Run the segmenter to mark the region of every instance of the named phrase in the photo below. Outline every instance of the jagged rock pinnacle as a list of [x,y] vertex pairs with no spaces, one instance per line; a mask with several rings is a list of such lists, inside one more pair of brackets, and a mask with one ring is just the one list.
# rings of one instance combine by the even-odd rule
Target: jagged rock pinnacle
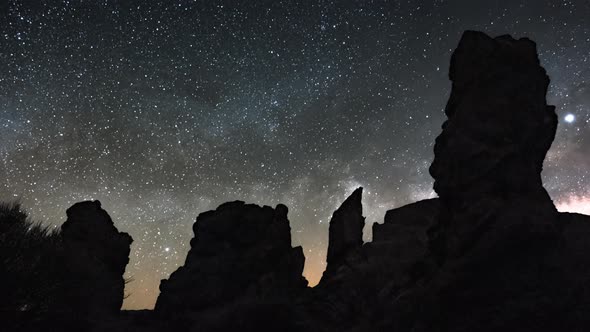
[[329,244],[327,256],[327,270],[341,263],[347,253],[360,248],[364,242],[362,238],[365,219],[362,214],[362,192],[363,188],[359,187],[350,195],[334,213],[330,221],[329,232]]

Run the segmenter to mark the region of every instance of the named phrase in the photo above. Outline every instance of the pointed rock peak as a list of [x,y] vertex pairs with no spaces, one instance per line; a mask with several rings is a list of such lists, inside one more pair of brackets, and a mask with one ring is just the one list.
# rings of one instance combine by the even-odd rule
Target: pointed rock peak
[[350,195],[334,213],[331,219],[329,229],[329,243],[327,257],[327,275],[331,270],[335,269],[345,261],[348,254],[362,247],[363,242],[362,238],[365,219],[362,215],[362,187],[359,187]]
[[353,193],[349,196],[346,199],[341,205],[338,209],[339,212],[341,210],[358,209],[362,215],[362,197],[363,187],[358,187],[360,188],[355,189]]

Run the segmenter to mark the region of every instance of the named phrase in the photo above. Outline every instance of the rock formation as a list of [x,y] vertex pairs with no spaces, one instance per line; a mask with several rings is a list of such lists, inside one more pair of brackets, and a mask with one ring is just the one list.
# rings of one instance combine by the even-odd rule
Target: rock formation
[[373,241],[367,244],[365,250],[375,266],[375,276],[379,291],[381,297],[392,296],[398,296],[399,292],[426,269],[424,258],[429,254],[429,237],[428,232],[438,219],[440,208],[440,201],[436,199],[428,199],[403,206],[386,212],[383,224],[373,224]]
[[450,97],[445,110],[448,119],[443,125],[443,131],[436,139],[434,160],[429,171],[435,180],[434,188],[442,199],[453,204],[466,197],[478,199],[482,196],[516,193],[529,196],[533,199],[546,199],[547,195],[542,186],[540,175],[544,158],[554,138],[557,124],[557,118],[553,106],[548,106],[545,100],[549,79],[545,71],[539,64],[535,43],[525,38],[516,40],[509,36],[501,36],[494,39],[480,32],[466,31],[452,57],[449,76],[453,83]]
[[160,287],[161,293],[157,301],[155,310],[162,315],[172,315],[195,314],[211,309],[228,310],[243,305],[240,310],[251,310],[251,307],[271,303],[289,303],[307,287],[307,281],[302,276],[305,258],[301,247],[292,248],[289,222],[287,218],[287,207],[281,204],[274,209],[268,206],[263,207],[238,201],[221,204],[216,210],[203,213],[199,215],[193,229],[195,236],[191,241],[191,247],[184,265],[173,273],[168,280],[162,280]]
[[68,286],[66,297],[66,305],[76,312],[85,312],[90,315],[101,315],[118,313],[123,302],[125,281],[123,277],[126,265],[129,261],[130,245],[133,240],[127,233],[119,232],[107,212],[101,208],[101,203],[97,200],[76,203],[66,211],[67,219],[61,227],[61,234],[66,255],[66,264],[68,278],[72,284]]
[[[342,251],[341,258],[328,263],[327,269],[317,287],[313,288],[305,302],[305,309],[309,315],[303,330],[331,331],[336,330],[363,330],[370,331],[384,327],[384,317],[392,316],[386,310],[390,301],[398,296],[407,285],[425,270],[423,260],[428,251],[429,244],[427,231],[435,222],[438,215],[439,202],[436,198],[415,203],[387,212],[384,224],[373,224],[373,241],[360,245],[349,246],[347,250]],[[354,230],[358,228],[359,221],[363,222],[361,200],[361,187],[344,202],[331,219],[329,249],[335,242],[339,245],[344,242],[341,237],[344,231],[332,232],[336,227]],[[363,233],[357,233],[360,240]]]
[[[501,330],[512,329],[525,330],[524,322],[534,321],[544,326],[554,323],[554,317],[542,313],[554,312],[562,300],[556,293],[555,285],[563,282],[563,274],[554,272],[551,260],[561,241],[560,226],[557,212],[541,181],[542,163],[554,137],[557,123],[554,107],[546,105],[545,97],[549,80],[537,57],[535,44],[527,39],[516,40],[506,35],[493,39],[482,33],[469,31],[464,34],[452,57],[449,77],[453,82],[452,92],[445,111],[448,118],[435,144],[435,158],[430,170],[443,207],[431,241],[432,254],[440,267],[424,290],[423,311],[419,314],[430,318],[417,330]],[[486,320],[491,314],[495,318]]]
[[464,35],[452,57],[449,77],[453,82],[452,92],[445,111],[449,119],[443,124],[443,131],[436,140],[435,155],[430,171],[435,181],[434,187],[450,213],[446,220],[454,225],[448,230],[451,237],[445,249],[451,256],[457,251],[461,252],[478,239],[481,227],[493,227],[489,219],[512,218],[511,222],[502,222],[496,230],[500,231],[507,225],[512,228],[520,225],[530,230],[535,236],[555,236],[556,232],[554,222],[557,212],[541,181],[542,163],[555,135],[557,120],[553,106],[546,105],[545,97],[549,80],[537,57],[535,44],[527,38],[515,40],[509,36],[503,36],[493,39],[482,33],[468,31]]
[[[590,280],[590,246],[583,240],[590,231],[590,216],[558,213],[541,182],[542,163],[555,135],[557,120],[553,106],[547,106],[545,99],[549,80],[537,57],[535,44],[527,39],[516,40],[508,36],[491,38],[482,33],[466,31],[453,55],[449,75],[454,85],[445,112],[448,118],[435,145],[435,159],[429,170],[435,180],[434,187],[440,198],[418,202],[387,212],[384,224],[374,224],[372,242],[348,251],[346,260],[340,260],[341,267],[331,266],[308,302],[312,318],[305,328],[321,326],[323,330],[470,331],[524,331],[585,330],[590,322],[586,314],[590,308],[590,293],[586,290]],[[351,217],[332,218],[339,229],[354,229],[355,221],[343,226],[343,220],[357,220],[358,208],[349,212]],[[330,232],[330,244],[338,248],[346,239]]]
[[363,244],[363,230],[365,223],[365,219],[362,214],[362,187],[355,190],[342,204],[333,214],[329,224],[329,244],[327,254],[327,267],[323,279],[329,278],[330,275],[336,273],[336,269],[347,265],[346,261],[349,256],[360,249]]
[[541,178],[542,163],[554,137],[557,123],[554,107],[546,105],[545,97],[549,80],[537,57],[535,44],[527,39],[516,40],[508,36],[491,38],[482,33],[467,31],[452,58],[450,72],[453,88],[445,112],[448,118],[435,145],[435,159],[430,169],[440,201],[440,207],[434,223],[428,232],[429,249],[422,260],[424,269],[415,275],[388,307],[393,316],[385,325],[400,331],[551,331],[559,329],[576,330],[587,328],[587,319],[582,313],[588,310],[586,286],[590,280],[590,256],[580,253],[590,251],[590,246],[582,243],[581,237],[590,231],[590,218],[579,215],[559,214],[542,185]]

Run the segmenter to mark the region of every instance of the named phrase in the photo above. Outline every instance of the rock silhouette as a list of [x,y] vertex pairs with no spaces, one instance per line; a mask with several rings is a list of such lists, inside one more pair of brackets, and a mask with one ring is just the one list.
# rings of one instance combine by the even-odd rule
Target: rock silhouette
[[[309,289],[302,273],[305,259],[301,247],[292,248],[287,206],[280,204],[274,208],[233,201],[198,216],[193,228],[194,236],[185,263],[161,284],[155,311],[117,313],[123,297],[123,272],[128,259],[131,236],[118,232],[98,201],[78,203],[67,210],[68,219],[57,234],[33,227],[19,207],[0,206],[0,245],[10,250],[0,251],[3,294],[8,294],[0,310],[22,320],[24,314],[64,310],[82,317],[98,331],[271,331],[458,331],[585,331],[590,329],[590,216],[558,212],[541,182],[542,163],[555,135],[557,120],[553,106],[546,105],[545,95],[550,81],[538,60],[535,42],[525,38],[517,40],[509,36],[492,38],[480,32],[466,31],[452,57],[449,77],[454,85],[444,113],[448,116],[434,146],[435,158],[430,168],[438,198],[420,201],[387,212],[383,224],[373,224],[373,241],[363,244],[362,187],[354,191],[334,213],[330,223],[327,268],[318,286]],[[23,287],[40,277],[60,281],[56,287],[32,296]],[[55,255],[55,264],[43,260]]]
[[[429,245],[427,231],[435,223],[440,203],[436,198],[415,203],[387,212],[384,224],[373,224],[373,241],[359,246],[350,246],[343,258],[328,266],[319,284],[308,293],[303,306],[306,314],[303,330],[333,331],[338,330],[350,330],[369,331],[387,327],[384,318],[392,315],[386,310],[390,304],[422,271],[425,267],[422,261],[427,253]],[[362,214],[361,199],[362,189],[358,188],[337,211],[347,211],[351,215],[344,218],[341,213],[335,213],[331,221],[340,227],[356,229],[360,220],[364,221]],[[337,234],[331,233],[329,246],[334,241],[342,243]]]
[[445,110],[448,119],[443,125],[443,132],[437,137],[434,150],[435,158],[429,170],[435,181],[434,188],[441,198],[449,203],[469,197],[473,199],[492,194],[518,193],[534,199],[548,198],[542,184],[540,175],[544,158],[554,138],[557,124],[555,107],[546,105],[545,97],[549,83],[545,70],[539,64],[535,43],[526,38],[516,40],[509,36],[501,36],[494,39],[480,32],[467,31],[462,37],[458,47],[452,55],[449,76],[453,83],[450,97]]
[[346,265],[346,261],[349,256],[361,248],[363,244],[363,230],[365,223],[365,219],[362,215],[362,188],[358,188],[350,195],[334,213],[329,224],[329,245],[327,253],[327,267],[323,279],[329,278],[330,274],[336,273],[335,269]]
[[[590,281],[590,246],[583,240],[590,231],[590,217],[576,214],[559,214],[541,183],[542,163],[555,135],[557,120],[553,106],[547,106],[545,98],[549,80],[537,57],[535,44],[527,39],[516,40],[508,36],[492,38],[480,32],[466,31],[452,57],[450,72],[453,88],[445,112],[448,118],[435,144],[435,158],[430,169],[439,198],[415,203],[387,212],[384,224],[374,224],[373,241],[349,252],[346,260],[314,289],[307,305],[309,312],[307,329],[320,326],[327,331],[343,330],[358,331],[553,331],[559,329],[584,330],[589,327],[587,286]],[[330,236],[330,245],[344,241]]]
[[67,253],[66,259],[68,275],[72,276],[71,291],[68,292],[68,300],[78,310],[87,310],[89,314],[95,315],[114,314],[119,312],[123,303],[125,281],[123,277],[125,268],[129,261],[130,246],[133,240],[127,233],[119,232],[114,225],[112,220],[106,211],[102,209],[100,200],[76,203],[66,211],[67,219],[61,227],[61,232],[64,247]]
[[509,36],[491,38],[482,33],[468,31],[464,35],[452,57],[449,77],[454,83],[445,112],[448,118],[435,144],[435,158],[430,168],[442,205],[441,213],[432,240],[431,252],[440,267],[430,278],[434,279],[420,290],[425,292],[420,316],[429,317],[414,330],[434,331],[451,329],[459,331],[486,330],[537,330],[541,328],[558,327],[563,318],[556,315],[565,302],[556,285],[563,285],[565,274],[554,266],[553,256],[558,254],[562,236],[557,212],[541,181],[542,163],[555,135],[557,120],[553,106],[546,105],[545,97],[549,80],[537,57],[535,43],[525,38],[516,40]]
[[[161,292],[156,304],[155,311],[164,316],[181,316],[185,314],[199,314],[206,310],[217,309],[230,315],[234,320],[247,319],[238,311],[247,311],[268,310],[268,304],[282,305],[290,302],[307,288],[307,281],[302,275],[305,258],[301,247],[292,248],[287,206],[280,204],[273,208],[236,201],[220,205],[216,210],[200,214],[193,226],[195,236],[191,241],[191,247],[184,266],[173,272],[168,280],[162,280],[160,287]],[[206,318],[201,316],[199,320],[201,325]]]

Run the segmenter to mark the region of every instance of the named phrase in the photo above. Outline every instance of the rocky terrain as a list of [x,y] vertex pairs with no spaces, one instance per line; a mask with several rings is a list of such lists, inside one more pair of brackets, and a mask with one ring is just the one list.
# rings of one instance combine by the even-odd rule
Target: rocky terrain
[[[159,286],[161,292],[154,311],[117,313],[122,301],[124,267],[128,261],[130,237],[117,231],[108,215],[96,201],[79,203],[70,208],[60,236],[67,253],[68,273],[76,277],[72,298],[89,317],[111,317],[91,326],[89,330],[154,331],[454,331],[585,331],[590,329],[590,216],[558,212],[542,184],[541,173],[545,156],[555,136],[557,121],[554,107],[545,104],[549,79],[539,62],[535,43],[528,39],[514,39],[508,35],[492,38],[480,32],[466,31],[452,57],[449,76],[453,88],[445,110],[447,118],[434,146],[435,158],[430,168],[438,198],[421,201],[388,211],[383,223],[373,224],[373,241],[363,244],[362,187],[355,190],[334,213],[330,222],[327,267],[318,285],[310,289],[302,276],[304,257],[301,247],[292,248],[287,206],[263,207],[238,201],[223,204],[215,210],[201,213],[193,226],[194,236],[185,263]],[[8,213],[0,214],[0,230],[8,235],[5,227]],[[0,270],[10,277],[11,271]]]
[[557,120],[553,107],[544,100],[550,80],[539,63],[535,43],[525,38],[516,40],[509,36],[492,38],[482,33],[467,31],[452,57],[449,77],[454,85],[445,111],[448,118],[435,144],[435,158],[430,169],[439,198],[418,202],[387,212],[384,224],[374,224],[373,242],[363,244],[362,188],[357,189],[334,214],[330,222],[327,268],[318,286],[305,292],[301,287],[294,313],[287,314],[284,327],[315,330],[475,331],[528,331],[551,330],[566,326],[575,329],[583,328],[586,310],[585,289],[590,277],[586,268],[590,262],[583,239],[590,229],[590,217],[558,213],[541,182],[542,163],[555,135]]

